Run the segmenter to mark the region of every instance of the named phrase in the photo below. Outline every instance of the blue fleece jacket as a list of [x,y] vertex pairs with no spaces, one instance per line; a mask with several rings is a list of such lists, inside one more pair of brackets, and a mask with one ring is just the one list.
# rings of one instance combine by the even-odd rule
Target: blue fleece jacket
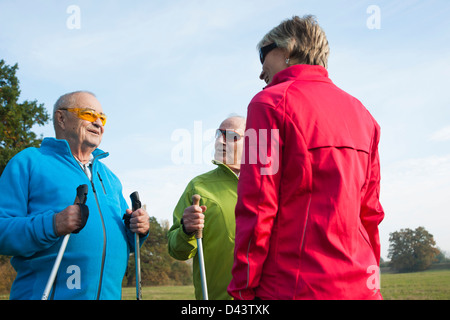
[[98,149],[93,152],[92,183],[72,155],[67,140],[59,140],[52,138],[44,138],[40,148],[29,148],[21,152],[11,159],[0,178],[0,254],[13,256],[11,263],[17,273],[10,295],[10,299],[41,299],[44,290],[63,238],[56,235],[53,221],[56,214],[74,203],[77,186],[86,183],[89,187],[86,204],[90,213],[86,226],[77,234],[71,235],[49,298],[60,299],[121,299],[121,283],[125,273],[130,250],[134,250],[133,234],[124,225],[122,218],[128,206],[122,194],[122,187],[119,179],[99,160],[109,155]]

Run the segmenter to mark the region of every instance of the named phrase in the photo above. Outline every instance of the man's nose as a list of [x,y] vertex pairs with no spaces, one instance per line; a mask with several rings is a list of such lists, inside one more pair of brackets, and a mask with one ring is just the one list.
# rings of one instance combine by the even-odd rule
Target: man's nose
[[98,118],[92,123],[97,127],[103,127],[103,123],[101,122],[100,118]]
[[224,144],[226,144],[225,138],[223,134],[221,134],[217,139],[219,143]]
[[264,80],[264,70],[262,70],[260,76],[258,77],[262,80]]

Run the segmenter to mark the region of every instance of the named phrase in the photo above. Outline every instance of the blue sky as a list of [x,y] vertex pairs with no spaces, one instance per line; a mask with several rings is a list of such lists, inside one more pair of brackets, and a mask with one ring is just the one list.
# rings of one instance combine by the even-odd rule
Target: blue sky
[[[224,1],[155,1],[58,1],[44,0],[24,1],[0,0],[0,58],[10,65],[19,64],[18,76],[21,84],[21,100],[35,100],[44,104],[50,114],[57,98],[64,93],[77,90],[89,90],[96,94],[109,118],[100,148],[111,153],[105,162],[122,180],[125,198],[133,191],[139,191],[150,215],[172,223],[172,212],[188,181],[197,175],[215,167],[207,161],[211,150],[213,130],[231,113],[245,115],[249,101],[265,85],[258,77],[261,70],[256,45],[265,33],[285,19],[297,15],[314,14],[326,33],[331,47],[328,72],[333,82],[362,101],[379,123],[382,130],[380,146],[381,168],[381,200],[387,216],[380,226],[383,259],[387,257],[389,233],[404,228],[423,226],[432,234],[441,249],[450,254],[450,103],[448,84],[450,49],[450,4],[447,0],[415,1],[303,1],[299,0],[255,1],[230,0]],[[191,138],[191,156],[180,163],[173,152],[180,145],[179,132]],[[72,5],[79,7],[79,29],[70,29],[74,12],[67,9]],[[52,123],[34,130],[46,136],[54,136]],[[379,9],[379,16],[367,9],[372,5]],[[369,28],[376,17],[380,28]]]

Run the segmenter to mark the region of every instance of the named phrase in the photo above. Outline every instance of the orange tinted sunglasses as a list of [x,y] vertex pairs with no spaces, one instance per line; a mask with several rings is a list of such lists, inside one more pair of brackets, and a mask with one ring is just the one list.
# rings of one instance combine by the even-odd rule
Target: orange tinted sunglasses
[[225,143],[227,141],[227,137],[230,141],[234,141],[235,142],[241,139],[243,136],[237,132],[238,131],[227,129],[229,130],[217,129],[216,131],[215,138],[217,139],[221,137],[222,136]]
[[107,118],[107,116],[106,115],[102,113],[98,113],[91,109],[83,108],[62,108],[58,110],[66,110],[70,112],[75,114],[79,119],[86,120],[90,122],[95,122],[99,118],[103,126],[105,126]]

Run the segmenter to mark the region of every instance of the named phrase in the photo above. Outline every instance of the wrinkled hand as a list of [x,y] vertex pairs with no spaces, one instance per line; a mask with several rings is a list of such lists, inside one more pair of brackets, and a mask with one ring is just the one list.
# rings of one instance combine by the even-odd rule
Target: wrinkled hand
[[126,214],[130,214],[131,215],[130,222],[130,229],[133,233],[137,233],[141,235],[145,235],[148,233],[149,229],[149,217],[147,212],[142,208],[140,208],[133,212],[132,212],[131,208],[126,210]]
[[188,234],[192,233],[196,231],[204,228],[204,222],[205,216],[203,213],[206,211],[207,207],[205,206],[201,206],[193,205],[191,206],[186,208],[183,213],[183,224],[185,229]]
[[73,233],[77,229],[83,228],[86,223],[82,218],[80,206],[78,204],[74,205],[71,205],[62,211],[56,214],[54,222],[55,224],[55,229],[58,236],[63,236],[67,234]]

